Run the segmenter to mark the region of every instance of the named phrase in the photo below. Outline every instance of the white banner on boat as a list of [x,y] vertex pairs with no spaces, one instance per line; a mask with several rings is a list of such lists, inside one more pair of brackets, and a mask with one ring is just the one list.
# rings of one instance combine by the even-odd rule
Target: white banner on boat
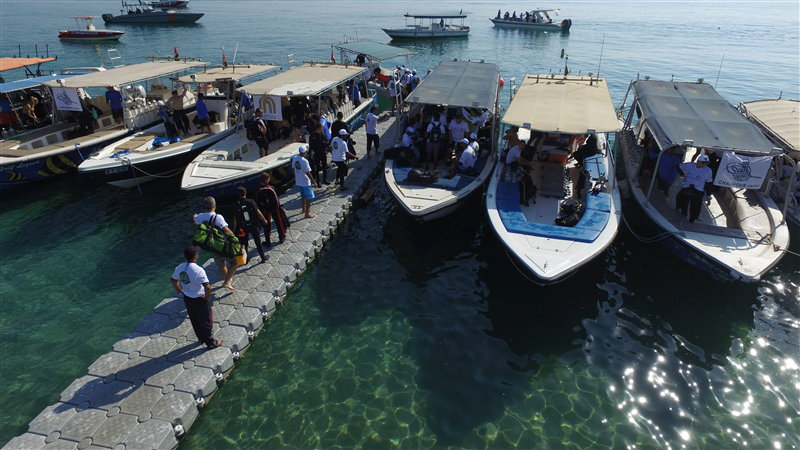
[[717,186],[750,189],[759,189],[763,184],[769,170],[772,158],[770,156],[758,157],[750,157],[738,155],[729,151],[724,153],[715,179],[713,184]]
[[262,110],[262,119],[267,120],[278,121],[283,120],[282,115],[282,108],[280,96],[270,95],[253,95],[254,104]]
[[56,105],[56,109],[64,111],[76,111],[81,112],[83,110],[77,90],[74,88],[53,87],[52,90]]

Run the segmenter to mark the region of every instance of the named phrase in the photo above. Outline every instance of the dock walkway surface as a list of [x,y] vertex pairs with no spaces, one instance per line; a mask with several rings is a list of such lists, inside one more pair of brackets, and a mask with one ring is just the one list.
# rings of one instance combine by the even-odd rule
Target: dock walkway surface
[[[217,339],[225,340],[223,346],[208,350],[198,342],[188,318],[182,297],[165,298],[135,326],[135,330],[115,343],[112,351],[101,356],[89,366],[87,375],[75,380],[60,394],[57,402],[46,408],[29,423],[27,432],[10,440],[3,449],[31,449],[38,448],[79,449],[101,448],[128,449],[170,449],[177,446],[179,437],[189,430],[202,408],[217,391],[219,383],[227,377],[294,283],[318,254],[382,166],[382,156],[365,157],[365,131],[363,126],[353,133],[361,159],[349,163],[348,190],[342,191],[332,184],[316,191],[317,196],[312,203],[313,219],[302,219],[299,192],[294,187],[281,197],[291,223],[284,244],[274,244],[268,249],[269,261],[260,263],[252,244],[249,248],[252,261],[237,270],[233,283],[235,292],[221,288],[222,280],[212,259],[204,264],[212,286],[214,332]],[[378,124],[382,150],[391,147],[396,137],[395,120],[391,118]]]

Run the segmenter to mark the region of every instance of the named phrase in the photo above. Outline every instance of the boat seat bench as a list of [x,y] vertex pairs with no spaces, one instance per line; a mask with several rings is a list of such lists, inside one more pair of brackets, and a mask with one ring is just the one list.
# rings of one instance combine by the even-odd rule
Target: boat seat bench
[[593,242],[601,233],[610,219],[611,199],[610,195],[606,193],[588,196],[584,213],[579,222],[573,227],[569,227],[552,224],[545,224],[527,221],[519,203],[519,191],[516,183],[499,182],[496,194],[496,204],[501,219],[507,231],[514,233],[545,237],[567,239],[582,242]]

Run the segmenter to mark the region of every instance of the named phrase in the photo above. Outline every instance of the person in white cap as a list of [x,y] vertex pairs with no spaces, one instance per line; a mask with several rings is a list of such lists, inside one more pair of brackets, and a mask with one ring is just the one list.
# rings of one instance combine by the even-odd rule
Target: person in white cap
[[311,202],[315,196],[312,186],[319,187],[311,175],[311,168],[306,156],[308,150],[307,146],[303,145],[298,148],[298,155],[294,156],[291,162],[294,172],[296,185],[301,194],[302,210],[305,218],[313,218],[314,216],[310,214],[310,210]]
[[406,128],[405,132],[402,137],[402,141],[401,143],[402,147],[410,148],[414,148],[414,136],[416,131],[414,127],[409,127]]
[[347,168],[346,161],[347,157],[357,159],[356,155],[348,150],[348,145],[347,141],[349,134],[346,129],[339,129],[339,136],[333,138],[331,142],[331,160],[337,167],[335,178],[336,179],[335,184],[339,185],[341,190],[345,190],[347,189],[344,183],[345,178],[347,174]]
[[388,83],[388,87],[389,95],[391,99],[392,103],[391,112],[393,116],[397,107],[397,100],[398,84],[397,80],[398,78],[397,74],[394,74]]
[[479,154],[480,146],[478,142],[478,137],[476,133],[472,132],[469,137],[471,142],[470,142],[469,146],[473,149],[476,155],[478,155]]
[[690,161],[681,163],[679,167],[683,172],[685,177],[683,187],[676,197],[676,208],[680,211],[683,216],[687,216],[687,205],[689,212],[689,222],[693,223],[699,216],[704,195],[707,191],[707,184],[712,182],[712,169],[708,166],[709,158],[707,154],[701,154],[698,158],[696,164]]
[[457,142],[457,155],[460,153],[458,160],[454,160],[448,167],[449,174],[446,178],[453,178],[457,172],[465,175],[476,176],[478,172],[473,168],[477,159],[477,154],[475,149],[470,144],[469,140],[467,138],[463,138]]

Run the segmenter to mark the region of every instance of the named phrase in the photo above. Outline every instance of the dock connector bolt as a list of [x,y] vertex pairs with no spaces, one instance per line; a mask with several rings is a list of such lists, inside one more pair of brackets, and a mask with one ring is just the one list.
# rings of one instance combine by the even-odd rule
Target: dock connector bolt
[[196,405],[198,408],[202,408],[205,404],[205,398],[203,397],[201,397],[196,399]]
[[176,435],[177,436],[181,436],[183,435],[185,431],[182,425],[180,424],[176,425],[175,424],[174,431]]

